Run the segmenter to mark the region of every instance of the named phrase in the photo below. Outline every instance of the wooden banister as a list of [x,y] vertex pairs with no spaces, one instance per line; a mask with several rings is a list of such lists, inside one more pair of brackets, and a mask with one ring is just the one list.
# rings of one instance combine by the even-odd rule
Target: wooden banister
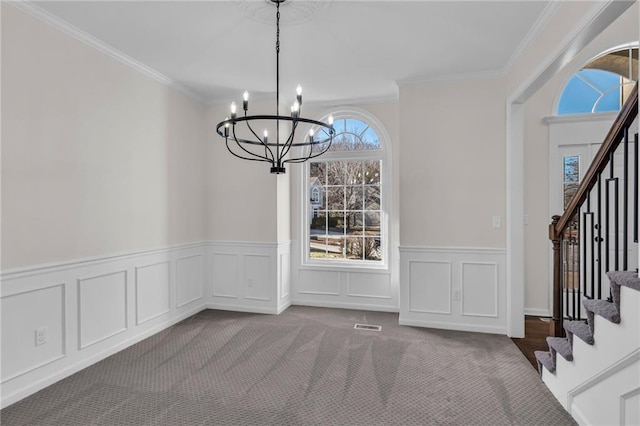
[[562,233],[572,219],[576,214],[585,200],[589,191],[593,188],[597,181],[598,174],[602,172],[608,163],[609,157],[609,153],[616,149],[623,137],[624,129],[632,124],[638,112],[638,83],[636,83],[623,107],[620,111],[600,148],[595,156],[593,161],[587,170],[578,188],[576,193],[570,201],[563,214],[558,221],[554,223],[550,233],[550,240],[559,240]]

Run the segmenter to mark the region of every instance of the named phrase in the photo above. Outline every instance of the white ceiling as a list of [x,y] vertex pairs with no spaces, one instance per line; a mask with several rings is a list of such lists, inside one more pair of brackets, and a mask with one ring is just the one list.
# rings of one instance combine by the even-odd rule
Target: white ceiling
[[[319,1],[289,0],[281,6],[281,98],[292,98],[296,83],[303,84],[305,101],[336,102],[397,96],[397,84],[401,82],[448,78],[471,74],[496,73],[503,71],[531,31],[537,30],[536,22],[548,13],[551,1],[363,1],[329,0]],[[275,89],[275,6],[268,0],[235,0],[231,1],[43,1],[34,4],[63,21],[186,87],[211,104],[226,103],[241,96],[242,91],[249,90],[253,97],[273,96]]]

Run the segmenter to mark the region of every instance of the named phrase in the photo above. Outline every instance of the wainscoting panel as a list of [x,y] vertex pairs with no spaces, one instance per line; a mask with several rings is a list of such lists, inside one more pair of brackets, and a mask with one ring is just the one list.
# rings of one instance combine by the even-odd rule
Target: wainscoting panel
[[451,314],[451,261],[411,261],[409,264],[409,278],[408,282],[409,288],[409,311],[414,312],[444,314]]
[[489,248],[414,247],[400,247],[400,324],[426,327],[506,334],[506,250]]
[[226,241],[213,241],[207,243],[209,256],[212,261],[210,267],[211,282],[207,287],[207,307],[215,309],[272,314],[277,314],[289,305],[287,297],[283,302],[281,294],[288,288],[287,278],[288,270],[283,270],[281,264],[288,263],[288,260],[283,260],[279,254],[288,254],[289,243],[230,242]]
[[226,298],[238,298],[238,289],[239,255],[235,253],[212,253],[210,257],[212,260],[212,296]]
[[167,313],[171,310],[170,301],[170,265],[168,261],[157,263],[135,268],[136,280],[136,326],[162,315]]
[[[1,277],[1,306],[2,332],[0,345],[2,358],[2,390],[0,406],[7,406],[41,389],[204,309],[203,291],[204,243],[193,243],[157,250],[3,271]],[[40,330],[46,341],[36,340],[36,330]]]
[[201,254],[197,254],[177,259],[177,281],[181,283],[177,288],[177,307],[181,307],[185,305],[199,300],[203,298],[204,275],[204,256]]
[[[44,284],[41,288],[7,295],[3,294],[0,300],[2,327],[2,337],[1,354],[2,358],[1,379],[2,383],[32,371],[42,366],[64,357],[66,351],[65,338],[65,305],[64,284]],[[46,336],[46,343],[38,345],[36,339],[36,332],[39,328],[45,330]]]
[[297,294],[305,294],[326,295],[339,296],[341,293],[341,272],[334,271],[301,270],[299,274],[300,278],[297,289]]
[[386,299],[391,299],[390,279],[388,274],[356,273],[347,273],[347,295],[351,297],[373,298]]
[[245,259],[245,278],[244,282],[245,286],[244,294],[246,299],[259,300],[267,302],[271,300],[270,295],[272,288],[275,289],[275,282],[270,282],[270,278],[274,275],[271,272],[272,266],[271,262],[274,257],[267,255],[246,254]]
[[82,349],[123,332],[127,329],[127,270],[99,276],[78,279],[79,349]]
[[462,310],[461,315],[466,316],[473,316],[494,317],[498,317],[498,266],[496,262],[465,262],[461,262],[462,274]]

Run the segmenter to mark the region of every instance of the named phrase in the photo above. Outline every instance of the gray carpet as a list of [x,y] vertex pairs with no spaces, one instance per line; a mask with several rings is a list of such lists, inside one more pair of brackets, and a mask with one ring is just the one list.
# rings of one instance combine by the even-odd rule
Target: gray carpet
[[[206,310],[178,324],[0,411],[2,425],[288,425],[572,425],[576,424],[546,388],[535,371],[509,338],[501,336],[397,326],[397,314],[294,306],[278,316],[259,315]],[[353,330],[355,322],[382,325],[382,332]]]

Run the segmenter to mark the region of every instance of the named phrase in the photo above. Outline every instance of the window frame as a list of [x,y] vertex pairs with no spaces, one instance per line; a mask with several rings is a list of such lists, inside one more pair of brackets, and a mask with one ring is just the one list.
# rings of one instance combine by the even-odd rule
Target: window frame
[[[390,263],[389,237],[391,195],[390,170],[391,160],[388,153],[389,140],[386,132],[374,116],[350,109],[346,110],[335,111],[322,117],[321,120],[326,120],[329,115],[333,116],[335,121],[346,119],[358,120],[368,125],[376,134],[380,143],[380,148],[354,151],[329,151],[314,159],[304,162],[301,172],[303,197],[301,228],[301,266],[325,269],[355,269],[388,270]],[[326,163],[334,161],[380,161],[380,216],[381,260],[344,259],[326,258],[310,258],[310,224],[311,218],[310,188],[309,176],[311,163]]]

